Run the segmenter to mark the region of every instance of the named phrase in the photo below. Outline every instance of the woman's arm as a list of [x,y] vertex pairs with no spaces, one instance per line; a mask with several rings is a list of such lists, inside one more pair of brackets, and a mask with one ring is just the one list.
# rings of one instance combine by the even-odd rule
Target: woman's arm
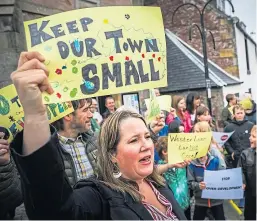
[[57,220],[66,219],[97,219],[97,217],[101,212],[102,204],[99,192],[90,187],[85,187],[73,190],[69,183],[67,176],[64,170],[64,163],[61,157],[58,136],[52,127],[51,132],[52,134],[49,141],[43,146],[39,148],[31,154],[26,156],[22,155],[23,132],[18,133],[11,145],[12,150],[16,165],[21,175],[21,180],[23,184],[24,199],[24,203],[26,207],[27,214],[29,219],[39,219],[43,220],[52,219],[59,219]]
[[[11,145],[14,159],[20,174],[25,196],[24,201],[29,219],[86,219],[88,215],[93,213],[93,206],[101,208],[93,195],[87,195],[88,191],[83,191],[83,197],[75,192],[70,185],[67,177],[64,171],[64,163],[58,149],[59,141],[55,130],[51,134],[45,106],[42,101],[42,92],[53,93],[53,90],[48,80],[48,71],[43,63],[45,59],[37,52],[25,52],[21,54],[17,70],[10,75],[14,84],[24,111],[25,120],[24,121],[24,131],[17,135]],[[84,212],[77,208],[83,208]]]

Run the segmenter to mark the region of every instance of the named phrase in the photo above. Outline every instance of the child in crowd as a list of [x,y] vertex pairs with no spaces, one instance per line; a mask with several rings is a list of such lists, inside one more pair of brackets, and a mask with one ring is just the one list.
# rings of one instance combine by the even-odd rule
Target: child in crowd
[[205,121],[209,123],[210,126],[212,131],[217,131],[216,128],[216,127],[213,122],[212,118],[209,112],[209,110],[206,106],[200,105],[201,106],[197,107],[196,111],[196,115],[194,124],[196,124],[196,123]]
[[171,122],[168,126],[168,132],[171,133],[183,133],[184,131],[184,125],[179,121],[175,121]]
[[166,124],[168,125],[175,120],[177,120],[184,124],[184,132],[188,133],[191,131],[192,127],[191,122],[191,118],[187,111],[186,110],[186,104],[185,99],[181,96],[174,96],[172,102],[174,109],[171,109],[171,111],[167,117],[166,120]]
[[250,142],[251,147],[247,149],[242,152],[238,163],[238,167],[242,167],[243,176],[243,180],[245,191],[245,203],[244,216],[245,220],[256,220],[256,127],[257,129],[256,124],[252,129],[251,131]]
[[[220,167],[226,169],[225,157],[224,156],[222,153],[224,150],[223,148],[219,146],[217,142],[212,137],[210,146],[209,151],[212,156],[220,158],[219,159]],[[204,132],[211,132],[211,128],[209,124],[205,121],[201,122],[196,123],[193,129],[193,130],[195,133]]]
[[[172,165],[168,164],[168,153],[167,149],[168,145],[168,137],[166,136],[164,137],[159,137],[156,147],[157,152],[160,157],[160,159],[158,162],[159,165],[167,165],[167,167],[160,172],[164,177],[166,181],[168,186],[172,191],[174,195],[175,198],[183,210],[184,209],[185,211],[189,208],[190,204],[189,190],[187,182],[186,169],[186,167],[187,163],[184,163]],[[189,209],[189,213],[185,213],[185,214],[189,220],[190,218],[190,211]]]
[[[210,147],[210,152],[207,153],[207,155],[200,158],[192,161],[188,168],[187,174],[188,182],[190,189],[192,189],[195,197],[195,209],[194,213],[193,220],[204,220],[209,207],[212,213],[212,214],[216,220],[225,220],[223,205],[223,200],[209,199],[205,199],[201,198],[202,190],[206,188],[206,183],[203,182],[204,178],[204,170],[221,170],[226,168],[224,159],[222,163],[220,162],[222,158],[220,157],[214,156],[210,153],[214,148],[216,155],[219,151],[214,145],[216,141],[212,141]],[[194,132],[206,132],[211,131],[209,126],[207,122],[200,122],[195,125]]]

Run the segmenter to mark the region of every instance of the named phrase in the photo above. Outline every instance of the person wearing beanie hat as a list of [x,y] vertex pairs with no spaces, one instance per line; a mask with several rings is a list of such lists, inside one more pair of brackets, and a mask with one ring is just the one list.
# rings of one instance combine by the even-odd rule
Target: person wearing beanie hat
[[256,103],[254,101],[249,98],[245,98],[240,101],[240,105],[245,109],[246,119],[248,119],[248,120],[256,125]]

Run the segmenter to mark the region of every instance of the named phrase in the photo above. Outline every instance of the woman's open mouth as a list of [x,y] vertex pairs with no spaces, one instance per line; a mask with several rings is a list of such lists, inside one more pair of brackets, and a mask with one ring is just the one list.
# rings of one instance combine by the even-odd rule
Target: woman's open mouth
[[147,155],[149,156],[146,156],[138,161],[140,162],[140,163],[144,165],[147,165],[151,163],[151,155]]

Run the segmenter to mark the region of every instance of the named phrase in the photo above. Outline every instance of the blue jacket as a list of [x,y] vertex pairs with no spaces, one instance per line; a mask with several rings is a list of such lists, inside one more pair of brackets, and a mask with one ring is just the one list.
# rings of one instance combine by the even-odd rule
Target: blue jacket
[[195,198],[195,205],[201,206],[210,207],[222,204],[224,200],[210,199],[205,199],[201,198],[202,192],[202,191],[199,186],[200,182],[204,181],[204,170],[208,170],[215,171],[224,169],[226,168],[222,167],[219,161],[219,158],[213,156],[209,154],[208,155],[208,159],[205,165],[201,164],[199,160],[197,159],[192,161],[190,165],[188,167],[187,175],[189,187],[193,190]]

